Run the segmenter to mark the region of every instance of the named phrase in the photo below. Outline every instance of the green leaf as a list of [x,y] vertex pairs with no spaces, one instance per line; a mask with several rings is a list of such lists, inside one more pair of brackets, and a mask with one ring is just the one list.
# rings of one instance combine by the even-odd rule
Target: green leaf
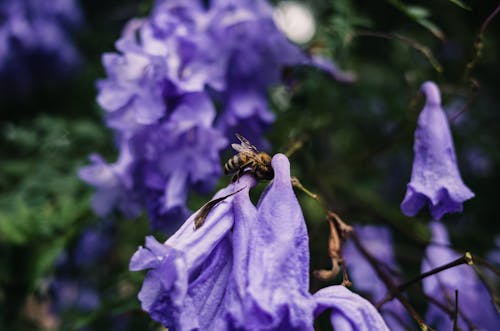
[[445,36],[441,29],[434,23],[427,19],[431,14],[429,10],[423,7],[419,6],[409,6],[398,0],[387,0],[390,4],[402,12],[409,17],[414,21],[425,28],[433,34],[437,39],[444,40]]
[[460,0],[448,0],[452,3],[463,9],[471,11],[471,7],[467,5],[463,2]]

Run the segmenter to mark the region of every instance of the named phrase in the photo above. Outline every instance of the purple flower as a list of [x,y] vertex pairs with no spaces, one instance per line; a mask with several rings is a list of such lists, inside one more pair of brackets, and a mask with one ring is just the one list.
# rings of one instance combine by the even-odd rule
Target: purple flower
[[[490,295],[487,289],[471,267],[466,265],[462,265],[423,279],[423,289],[426,294],[433,297],[441,303],[453,309],[455,297],[455,290],[459,290],[459,310],[460,314],[459,325],[461,329],[468,329],[472,328],[465,320],[470,321],[476,329],[487,330],[496,330],[500,324],[500,316],[494,306]],[[427,247],[425,257],[422,264],[422,273],[457,259],[460,255],[448,247],[450,243],[446,229],[441,223],[433,221],[430,225],[432,236],[432,243]],[[426,320],[430,325],[435,325],[438,330],[452,330],[453,322],[449,315],[436,306],[431,304],[426,314]]]
[[317,303],[315,311],[316,316],[327,309],[331,309],[331,313],[330,317],[332,325],[335,330],[348,331],[366,331],[377,330],[384,331],[389,329],[375,307],[365,299],[349,290],[343,286],[331,286],[322,289],[314,294],[314,298]]
[[131,260],[130,267],[133,271],[147,269],[147,274],[139,296],[143,308],[155,320],[170,328],[182,330],[313,330],[314,315],[330,308],[335,323],[350,323],[354,330],[388,330],[379,314],[367,301],[343,288],[335,287],[323,290],[314,296],[308,293],[309,271],[308,237],[301,210],[291,185],[289,163],[284,155],[278,154],[272,160],[275,178],[262,195],[256,208],[249,199],[249,191],[256,183],[252,177],[245,175],[236,182],[218,192],[214,198],[221,197],[236,192],[213,207],[202,226],[194,231],[194,216],[190,217],[178,231],[162,245],[151,237],[146,238],[146,248],[140,247]]
[[[102,199],[97,213],[122,207],[116,204],[128,197],[142,196],[139,203],[147,209],[154,229],[169,231],[190,214],[186,204],[191,189],[205,194],[212,190],[221,174],[219,155],[236,133],[241,134],[262,150],[269,146],[261,136],[276,118],[269,108],[267,97],[270,87],[281,83],[281,73],[285,66],[306,64],[310,60],[298,47],[290,43],[274,24],[272,17],[272,6],[265,0],[240,1],[226,0],[208,1],[171,1],[161,0],[156,2],[149,17],[142,20],[135,19],[129,22],[116,46],[120,53],[107,53],[102,58],[108,76],[98,82],[98,103],[106,112],[106,124],[115,131],[122,148],[130,148],[131,162],[123,175],[132,178],[131,185],[121,183],[112,187],[113,199]],[[102,192],[102,183],[90,175],[83,178]],[[97,162],[103,167],[113,168],[113,166]],[[214,103],[218,106],[218,115]]]
[[51,281],[49,287],[49,292],[51,299],[51,306],[54,311],[60,313],[69,310],[91,311],[97,309],[101,302],[101,295],[98,291],[98,287],[95,282],[96,278],[96,266],[103,262],[108,257],[113,241],[112,235],[113,223],[109,220],[102,220],[95,224],[84,229],[77,241],[75,245],[63,251],[58,258],[55,268],[54,277]]
[[446,116],[441,106],[440,91],[434,82],[425,82],[420,89],[426,95],[426,104],[419,117],[415,137],[414,151],[415,155],[412,172],[411,181],[407,186],[407,191],[401,206],[402,212],[408,216],[415,216],[421,208],[428,204],[433,218],[439,220],[444,214],[463,211],[463,202],[473,197],[474,193],[463,183],[456,162],[456,157],[451,134]]
[[0,4],[0,80],[2,89],[17,92],[25,92],[41,81],[51,81],[55,75],[63,75],[75,68],[79,58],[78,54],[70,39],[68,31],[80,24],[82,17],[76,0],[59,0],[49,1],[27,0],[3,0]]
[[79,177],[86,182],[98,188],[93,197],[92,204],[94,211],[100,216],[104,216],[108,214],[112,211],[112,207],[115,206],[123,213],[129,217],[134,217],[139,215],[140,211],[137,194],[132,191],[133,184],[129,169],[132,165],[133,160],[129,150],[127,141],[122,141],[119,159],[113,164],[107,164],[99,155],[95,154],[90,157],[92,164],[79,170]]
[[[349,273],[350,278],[355,288],[363,293],[368,294],[372,301],[376,303],[384,299],[388,293],[388,289],[370,264],[356,248],[352,241],[347,241],[343,249],[343,253]],[[380,261],[381,265],[393,274],[398,270],[393,248],[393,242],[390,230],[384,227],[367,225],[368,226],[357,226],[355,230],[364,246],[372,253],[374,257]],[[384,304],[381,311],[384,318],[391,330],[405,330],[408,328],[403,323],[409,322],[409,317],[404,308],[395,298],[393,300]],[[397,283],[397,276],[393,279]]]
[[50,284],[50,291],[52,299],[52,307],[56,312],[60,312],[71,309],[76,309],[84,311],[94,311],[100,304],[100,299],[97,291],[93,287],[81,280],[60,278],[54,281]]

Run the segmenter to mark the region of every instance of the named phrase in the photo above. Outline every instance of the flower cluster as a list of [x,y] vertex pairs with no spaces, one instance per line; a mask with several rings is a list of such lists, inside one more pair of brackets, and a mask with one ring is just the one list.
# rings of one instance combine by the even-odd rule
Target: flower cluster
[[441,106],[441,99],[439,90],[436,84],[430,81],[422,84],[421,91],[426,97],[426,104],[419,117],[415,136],[414,151],[415,155],[410,183],[407,186],[407,191],[401,206],[403,213],[408,216],[415,216],[421,208],[428,204],[433,218],[438,221],[444,214],[463,211],[462,203],[473,197],[474,193],[463,183],[458,169],[452,137],[446,116]]
[[[148,18],[129,22],[116,46],[119,53],[104,54],[103,61],[108,77],[98,82],[98,103],[106,112],[106,124],[115,131],[120,153],[117,163],[107,164],[97,156],[93,156],[91,165],[81,170],[80,177],[98,189],[93,203],[96,212],[102,215],[117,207],[128,215],[135,215],[141,210],[135,206],[146,206],[154,229],[176,228],[176,221],[184,220],[190,212],[185,205],[190,188],[202,193],[211,191],[220,174],[219,155],[237,131],[261,148],[267,145],[262,139],[263,132],[275,119],[268,106],[267,95],[270,87],[280,83],[282,70],[287,65],[316,65],[317,59],[308,56],[289,41],[277,28],[272,19],[273,8],[265,0],[165,1],[159,0]],[[325,70],[335,77],[338,72],[337,67],[327,66]]]
[[68,35],[68,29],[78,26],[82,19],[80,10],[76,0],[54,0],[50,1],[30,0],[2,0],[0,4],[0,74],[1,90],[16,92],[29,90],[31,86],[36,84],[41,79],[48,80],[56,74],[65,74],[75,68],[79,58],[78,54]]
[[131,259],[130,270],[149,270],[139,295],[144,310],[166,327],[181,330],[313,330],[313,318],[325,311],[330,311],[332,325],[339,330],[388,330],[381,316],[369,302],[340,285],[322,289],[312,296],[308,291],[309,284],[309,257],[308,236],[301,210],[291,185],[288,159],[281,153],[272,158],[275,178],[262,195],[256,207],[252,203],[249,197],[249,189],[257,183],[251,176],[245,175],[236,183],[230,185],[216,194],[215,198],[236,192],[215,206],[209,213],[203,226],[194,230],[194,216],[190,217],[179,230],[163,244],[150,237],[146,238],[146,248],[140,247]]

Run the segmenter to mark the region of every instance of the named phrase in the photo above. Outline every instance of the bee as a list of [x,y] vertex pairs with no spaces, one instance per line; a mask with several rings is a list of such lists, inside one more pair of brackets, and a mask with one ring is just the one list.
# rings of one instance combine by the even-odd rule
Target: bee
[[274,176],[274,171],[271,165],[271,158],[266,152],[261,152],[245,138],[237,133],[236,136],[241,143],[239,144],[232,144],[231,147],[239,153],[235,155],[226,162],[224,166],[224,172],[226,175],[233,174],[232,182],[236,181],[246,172],[251,174],[258,180],[271,180]]

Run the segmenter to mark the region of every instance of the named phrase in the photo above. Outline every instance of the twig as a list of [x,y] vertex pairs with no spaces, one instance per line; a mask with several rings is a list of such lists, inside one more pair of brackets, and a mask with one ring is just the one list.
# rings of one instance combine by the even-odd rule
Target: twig
[[397,298],[403,306],[417,323],[422,331],[427,331],[431,329],[424,321],[411,305],[405,297],[398,291],[396,286],[390,276],[382,269],[378,263],[377,259],[374,258],[363,245],[360,240],[355,231],[350,235],[353,241],[357,248],[364,257],[370,264],[373,268],[378,276],[384,283],[391,293],[393,293],[395,298]]
[[295,141],[294,142],[286,152],[285,155],[289,158],[296,152],[302,148],[304,144],[304,140],[300,139]]
[[362,30],[357,30],[354,35],[361,36],[368,36],[381,38],[391,40],[396,40],[401,42],[407,45],[421,53],[429,62],[433,67],[439,73],[443,72],[443,68],[433,54],[431,50],[427,47],[414,40],[396,33],[387,33],[374,31]]
[[482,50],[484,45],[483,43],[483,39],[486,29],[491,21],[500,11],[500,4],[485,20],[482,25],[474,43],[474,52],[473,57],[469,63],[467,63],[466,68],[464,74],[464,82],[469,78],[471,72],[474,68],[482,55]]
[[[396,287],[395,289],[398,293],[402,292],[412,285],[419,282],[425,278],[438,273],[445,270],[464,264],[473,265],[473,261],[472,256],[468,251],[464,255],[454,261],[451,262],[421,274],[406,282]],[[384,304],[390,301],[395,297],[394,293],[388,293],[390,294],[375,306],[380,307]]]
[[[451,318],[453,318],[455,311],[450,308],[433,297],[428,295],[424,293],[423,296],[424,294],[425,299],[436,306],[444,312]],[[461,317],[465,322],[470,330],[477,330],[478,328],[472,321],[459,310],[460,311],[458,311]]]
[[312,192],[305,188],[302,184],[298,179],[297,177],[293,176],[291,178],[292,185],[302,191],[311,198],[315,200],[322,206],[325,211],[328,211],[328,209],[325,204],[323,200],[321,199],[319,195]]
[[453,331],[459,331],[458,326],[458,313],[459,309],[458,308],[458,291],[459,290],[455,289],[455,308],[453,316]]

